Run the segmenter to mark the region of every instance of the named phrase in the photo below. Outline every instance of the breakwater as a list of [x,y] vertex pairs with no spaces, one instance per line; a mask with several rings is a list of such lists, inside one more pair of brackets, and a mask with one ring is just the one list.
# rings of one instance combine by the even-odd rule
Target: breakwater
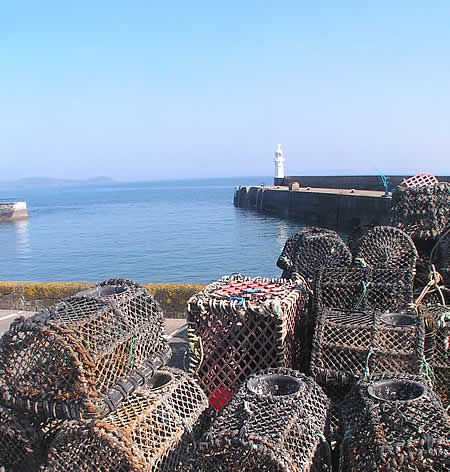
[[27,206],[25,201],[0,201],[0,222],[4,221],[8,221],[28,218]]
[[[0,281],[0,309],[37,311],[55,304],[62,299],[76,294],[81,291],[91,287],[96,284],[92,282],[30,282]],[[205,286],[201,284],[186,284],[150,283],[145,285],[150,291],[161,306],[166,317],[169,318],[185,318],[187,300],[194,294],[200,291]]]
[[306,225],[313,225],[333,228],[339,231],[348,231],[359,225],[373,224],[384,225],[389,223],[391,210],[391,197],[386,195],[383,191],[366,190],[301,187],[291,185],[290,187],[278,186],[241,186],[236,189],[234,197],[234,205],[239,208],[253,209],[265,213],[277,215],[286,218],[293,218]]

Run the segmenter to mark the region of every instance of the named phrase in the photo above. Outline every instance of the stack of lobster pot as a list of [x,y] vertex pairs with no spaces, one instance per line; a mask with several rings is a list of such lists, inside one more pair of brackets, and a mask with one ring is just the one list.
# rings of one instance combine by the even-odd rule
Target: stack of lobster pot
[[422,308],[426,328],[425,357],[428,364],[432,370],[431,376],[433,385],[433,389],[439,396],[445,408],[448,408],[450,401],[449,389],[450,383],[450,358],[449,354],[450,348],[450,307],[442,305],[432,305]]
[[358,240],[354,241],[352,246],[356,265],[346,268],[325,268],[318,273],[315,284],[315,300],[314,333],[311,346],[310,371],[332,400],[331,429],[333,438],[339,435],[339,411],[340,403],[358,378],[369,370],[381,371],[387,367],[402,371],[417,373],[422,367],[424,335],[424,327],[422,318],[407,313],[408,305],[413,301],[413,281],[417,253],[411,238],[397,228],[385,227],[374,227],[362,232]]
[[324,436],[325,431],[328,400],[318,385],[310,378],[294,370],[277,368],[265,370],[249,378],[211,425],[200,441],[188,469],[189,472],[230,472],[234,471],[247,472],[288,472],[331,471],[331,457],[330,450]]
[[450,223],[450,184],[446,182],[440,182],[429,185],[413,186],[400,186],[393,192],[392,199],[391,224],[402,229],[415,239],[434,239],[438,237]]
[[[61,424],[63,420],[76,420],[82,430],[88,420],[100,421],[117,410],[118,405],[141,389],[154,391],[146,385],[158,369],[167,362],[170,350],[164,335],[163,311],[144,286],[132,281],[121,279],[110,279],[93,288],[66,299],[26,320],[20,319],[14,322],[0,341],[0,387],[3,405],[32,419],[31,424],[44,423],[44,427],[37,428],[41,437],[40,448],[46,449],[58,429],[67,429],[67,423]],[[163,450],[167,451],[168,447],[176,447],[176,436],[165,435]],[[74,470],[66,463],[52,462],[54,470]],[[46,425],[50,421],[58,425],[50,428]],[[131,408],[139,408],[135,399]],[[98,457],[98,451],[93,450],[93,455]],[[8,467],[14,469],[14,463]]]
[[[392,201],[391,224],[402,229],[412,237],[420,254],[417,266],[417,275],[415,281],[415,294],[416,298],[420,296],[423,304],[450,303],[450,285],[449,272],[450,258],[449,254],[450,226],[450,184],[446,182],[438,182],[436,178],[434,181],[414,181],[401,186],[393,193]],[[427,286],[432,279],[436,282],[432,287]]]
[[294,366],[298,339],[297,334],[300,329],[308,297],[305,285],[293,280],[277,279],[251,278],[240,275],[224,277],[208,286],[188,301],[187,319],[188,325],[187,333],[189,372],[197,377],[213,406],[218,409],[222,408],[241,384],[252,374],[258,370],[270,367],[290,367]]
[[383,374],[385,376],[375,376],[359,383],[345,399],[342,410],[343,422],[345,434],[341,449],[341,470],[346,471],[409,471],[424,472],[448,470],[450,463],[450,426],[448,417],[439,400],[427,387],[420,378],[404,374],[396,375]]
[[282,278],[289,278],[302,277],[311,285],[313,282],[317,269],[321,267],[337,267],[350,265],[352,258],[350,251],[346,245],[336,232],[326,229],[311,227],[305,227],[286,241],[284,248],[277,262],[278,267],[283,269]]

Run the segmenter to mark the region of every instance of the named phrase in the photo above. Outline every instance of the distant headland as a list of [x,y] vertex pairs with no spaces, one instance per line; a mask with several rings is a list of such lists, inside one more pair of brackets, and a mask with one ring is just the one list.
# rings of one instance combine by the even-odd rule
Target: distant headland
[[0,188],[34,187],[55,186],[85,185],[114,183],[115,182],[112,178],[105,176],[98,176],[88,179],[62,179],[46,177],[31,177],[7,181],[0,181]]

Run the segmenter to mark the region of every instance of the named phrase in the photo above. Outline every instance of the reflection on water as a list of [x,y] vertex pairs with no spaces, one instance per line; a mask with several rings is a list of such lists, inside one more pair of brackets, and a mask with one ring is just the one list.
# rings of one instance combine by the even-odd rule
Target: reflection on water
[[19,221],[14,222],[14,226],[16,233],[16,245],[18,254],[25,258],[31,258],[31,247],[29,233],[29,223],[27,219],[17,220]]

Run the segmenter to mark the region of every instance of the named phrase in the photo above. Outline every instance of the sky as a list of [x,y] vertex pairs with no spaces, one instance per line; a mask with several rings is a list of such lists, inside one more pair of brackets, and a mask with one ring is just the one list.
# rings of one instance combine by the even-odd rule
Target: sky
[[275,144],[282,143],[288,175],[341,174],[414,174],[419,171],[449,175],[450,167],[450,2],[429,0],[327,1],[156,1],[145,0],[0,1],[0,180],[12,180],[26,177],[85,178],[102,175],[119,180],[137,180],[254,175],[273,175]]

